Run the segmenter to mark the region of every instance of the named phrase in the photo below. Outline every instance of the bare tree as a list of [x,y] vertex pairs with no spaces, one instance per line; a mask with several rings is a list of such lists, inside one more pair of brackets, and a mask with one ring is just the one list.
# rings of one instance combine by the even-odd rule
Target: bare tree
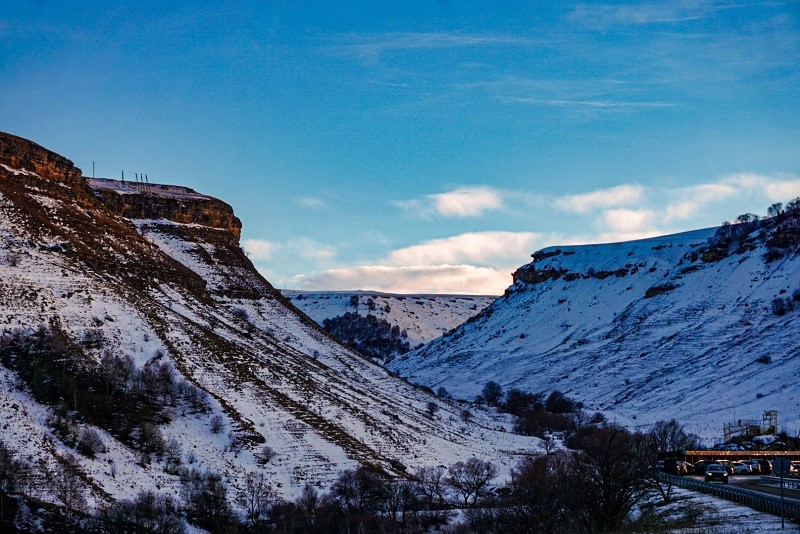
[[420,508],[420,504],[421,494],[418,486],[411,481],[403,480],[392,482],[388,487],[383,502],[382,513],[391,521],[394,532],[402,533],[411,532],[416,532],[417,521]]
[[444,507],[447,501],[446,492],[446,471],[444,467],[440,466],[434,467],[424,467],[417,470],[416,475],[416,480],[422,494],[427,502],[427,507],[431,509],[436,509]]
[[698,448],[700,439],[695,435],[687,433],[682,425],[673,419],[668,421],[657,421],[643,437],[639,455],[643,460],[646,471],[648,484],[659,492],[665,502],[671,501],[673,484],[669,477],[660,478],[656,465],[659,456],[671,452],[678,453],[682,450]]
[[77,460],[71,455],[67,455],[64,459],[64,463],[48,474],[54,495],[59,503],[63,506],[65,514],[64,516],[67,521],[71,519],[73,512],[84,510],[86,506],[86,498],[84,486],[79,474]]
[[464,506],[473,506],[477,505],[479,498],[485,496],[489,483],[497,476],[497,470],[495,465],[488,461],[483,461],[473,457],[466,462],[457,462],[451,465],[448,469],[447,483],[451,487],[459,494]]
[[632,508],[642,500],[646,494],[645,472],[642,468],[642,462],[636,453],[638,449],[636,436],[621,427],[611,425],[594,430],[583,438],[579,445],[580,452],[574,455],[570,471],[569,481],[573,484],[570,494],[573,498],[571,506],[588,531],[618,531],[629,515]]
[[211,432],[215,434],[219,434],[222,430],[224,426],[223,419],[221,415],[213,415],[210,420],[210,428]]
[[273,490],[263,473],[251,473],[246,474],[244,481],[244,485],[239,494],[236,502],[244,509],[246,517],[252,527],[256,528],[266,519],[270,504],[274,496]]

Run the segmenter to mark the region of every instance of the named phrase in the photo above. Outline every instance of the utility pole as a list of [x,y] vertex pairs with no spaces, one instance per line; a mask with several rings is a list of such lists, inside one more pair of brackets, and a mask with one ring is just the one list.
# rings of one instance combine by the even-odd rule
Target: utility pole
[[95,177],[95,163],[96,162],[92,161],[92,170],[93,168],[92,176],[93,180]]

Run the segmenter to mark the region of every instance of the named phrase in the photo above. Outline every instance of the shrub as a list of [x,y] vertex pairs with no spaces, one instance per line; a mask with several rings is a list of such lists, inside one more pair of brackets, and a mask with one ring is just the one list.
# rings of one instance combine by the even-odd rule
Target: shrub
[[788,306],[785,300],[781,298],[775,298],[772,302],[771,309],[772,307],[772,313],[776,316],[782,316],[786,314],[788,310]]
[[481,393],[481,396],[488,406],[497,406],[500,404],[503,394],[501,386],[496,381],[489,381],[484,386]]
[[213,434],[218,434],[222,432],[224,425],[223,419],[221,415],[213,415],[210,420],[210,429]]
[[545,402],[545,409],[555,414],[573,413],[580,407],[578,403],[567,397],[561,392],[555,389],[547,398]]
[[86,428],[81,430],[78,437],[77,448],[78,452],[92,459],[97,454],[106,452],[105,446],[99,433],[94,428]]
[[429,401],[426,406],[426,411],[431,420],[439,409],[439,407],[435,402],[431,401]]
[[765,354],[758,357],[755,361],[756,363],[765,364],[770,364],[772,363],[772,359],[770,355]]

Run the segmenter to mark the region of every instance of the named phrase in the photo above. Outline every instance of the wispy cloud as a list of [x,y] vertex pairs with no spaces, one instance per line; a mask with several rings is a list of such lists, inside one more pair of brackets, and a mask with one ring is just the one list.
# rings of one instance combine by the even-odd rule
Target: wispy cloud
[[323,200],[316,197],[301,197],[296,199],[296,203],[304,207],[311,208],[320,208],[325,206],[325,202]]
[[502,195],[499,191],[487,186],[477,186],[459,188],[443,193],[427,195],[421,198],[403,201],[394,201],[395,205],[402,208],[419,217],[426,218],[436,215],[444,217],[475,217],[483,215],[487,211],[496,210],[503,207]]
[[327,46],[326,50],[337,55],[359,59],[365,62],[372,63],[376,62],[383,53],[400,50],[412,50],[437,49],[486,46],[534,46],[542,43],[541,41],[518,35],[488,34],[471,34],[451,32],[391,32],[389,33],[345,34],[333,37],[340,43]]
[[276,244],[267,240],[255,239],[248,239],[244,241],[244,249],[252,260],[266,260],[270,259],[276,248]]
[[336,251],[334,247],[316,241],[307,237],[300,237],[284,242],[276,242],[259,239],[248,239],[244,241],[244,248],[250,258],[257,261],[272,260],[288,261],[293,260],[309,260],[317,262],[328,262],[334,259],[336,255]]
[[559,197],[555,199],[554,204],[558,208],[579,213],[585,213],[598,208],[606,208],[631,205],[642,201],[644,197],[645,188],[639,185],[621,185],[615,187],[578,194]]
[[524,104],[557,107],[570,107],[589,108],[612,109],[639,108],[659,108],[672,107],[675,103],[655,101],[625,101],[603,100],[570,100],[542,99],[518,97],[500,97],[501,101],[508,104]]
[[578,4],[568,16],[568,19],[592,28],[601,29],[616,25],[630,25],[671,24],[702,19],[716,12],[729,9],[744,7],[747,3],[735,3],[710,0],[711,1],[697,0],[664,0],[660,1],[644,2],[632,4]]
[[792,174],[781,174],[774,176],[768,176],[750,173],[743,173],[729,176],[723,179],[722,183],[730,186],[737,187],[744,190],[761,192],[769,201],[786,201],[800,196],[800,177]]

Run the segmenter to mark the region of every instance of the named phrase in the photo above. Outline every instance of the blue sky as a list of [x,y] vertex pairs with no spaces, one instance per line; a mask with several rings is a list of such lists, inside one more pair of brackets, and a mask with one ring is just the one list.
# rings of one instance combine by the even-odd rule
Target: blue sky
[[622,240],[716,225],[743,212],[765,213],[767,205],[800,195],[800,2],[657,1],[624,3],[476,2],[217,2],[72,2],[4,0],[0,10],[0,129],[27,137],[70,158],[89,175],[94,160],[98,177],[146,172],[152,181],[186,185],[229,202],[243,221],[243,245],[258,268],[275,286],[299,289],[372,289],[401,292],[500,293],[510,282],[510,273],[537,249],[551,245]]

